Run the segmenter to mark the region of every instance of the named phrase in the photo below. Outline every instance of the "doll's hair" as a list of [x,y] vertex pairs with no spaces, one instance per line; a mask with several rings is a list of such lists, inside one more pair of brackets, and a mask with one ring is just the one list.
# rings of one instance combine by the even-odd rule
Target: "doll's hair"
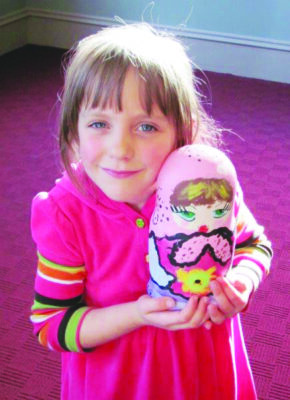
[[199,178],[197,179],[184,181],[178,184],[175,188],[173,193],[170,198],[170,204],[176,207],[182,206],[185,207],[191,205],[189,204],[200,205],[213,204],[216,200],[231,202],[233,198],[233,191],[231,186],[226,179],[203,179]]
[[78,117],[81,106],[104,108],[108,105],[122,111],[121,97],[125,78],[128,69],[134,67],[138,72],[142,83],[140,97],[146,111],[150,115],[154,103],[156,103],[164,115],[170,117],[175,125],[177,134],[176,148],[194,142],[203,142],[216,145],[220,138],[220,134],[213,121],[204,110],[201,104],[201,97],[197,89],[198,80],[194,76],[192,63],[187,56],[183,46],[170,34],[158,32],[149,25],[144,23],[106,28],[80,41],[67,55],[65,82],[61,102],[59,134],[59,144],[61,156],[65,168],[71,175],[72,171],[70,166],[74,152],[73,144],[78,143]]

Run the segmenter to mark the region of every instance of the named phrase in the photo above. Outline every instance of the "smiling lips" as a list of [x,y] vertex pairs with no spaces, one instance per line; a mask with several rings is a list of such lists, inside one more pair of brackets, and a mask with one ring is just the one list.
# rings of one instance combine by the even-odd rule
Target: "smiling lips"
[[140,172],[141,170],[128,171],[124,170],[124,171],[115,170],[104,168],[101,169],[109,175],[113,177],[118,179],[122,179],[127,178]]

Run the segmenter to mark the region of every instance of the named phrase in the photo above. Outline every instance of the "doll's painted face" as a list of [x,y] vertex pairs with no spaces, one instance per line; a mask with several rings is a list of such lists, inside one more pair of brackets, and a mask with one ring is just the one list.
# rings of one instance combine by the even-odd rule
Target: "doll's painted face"
[[207,204],[199,205],[191,204],[187,206],[172,206],[171,210],[173,213],[173,218],[177,225],[181,227],[183,230],[187,230],[193,232],[201,232],[206,233],[224,226],[228,226],[228,221],[231,216],[230,209],[231,211],[232,206],[231,202],[221,200],[217,200],[212,204]]
[[197,180],[184,181],[180,182],[175,188],[170,198],[170,205],[174,222],[185,231],[206,233],[225,226],[230,226],[229,221],[232,217],[231,213],[233,198],[232,188],[228,181],[224,179],[195,179]]

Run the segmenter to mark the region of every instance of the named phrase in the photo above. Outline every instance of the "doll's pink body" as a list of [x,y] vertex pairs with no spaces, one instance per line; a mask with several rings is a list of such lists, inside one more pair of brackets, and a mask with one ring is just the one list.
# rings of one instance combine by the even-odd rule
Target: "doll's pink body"
[[227,273],[231,266],[233,253],[235,232],[234,201],[236,189],[236,172],[234,166],[226,155],[217,149],[204,145],[196,145],[185,146],[176,150],[168,157],[161,170],[157,182],[157,197],[155,209],[150,222],[149,253],[149,262],[151,278],[148,287],[148,292],[153,296],[170,295],[178,301],[185,302],[192,294],[203,295],[210,294],[209,281]]

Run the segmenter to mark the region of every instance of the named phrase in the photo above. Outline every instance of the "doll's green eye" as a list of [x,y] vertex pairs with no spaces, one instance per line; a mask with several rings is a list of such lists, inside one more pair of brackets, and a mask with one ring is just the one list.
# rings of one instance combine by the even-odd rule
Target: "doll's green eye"
[[196,214],[194,212],[188,211],[180,211],[179,213],[180,217],[186,221],[194,221],[196,217]]
[[223,209],[218,209],[213,211],[213,217],[216,218],[220,218],[224,216],[224,214],[225,216],[228,210],[229,209],[225,208]]

